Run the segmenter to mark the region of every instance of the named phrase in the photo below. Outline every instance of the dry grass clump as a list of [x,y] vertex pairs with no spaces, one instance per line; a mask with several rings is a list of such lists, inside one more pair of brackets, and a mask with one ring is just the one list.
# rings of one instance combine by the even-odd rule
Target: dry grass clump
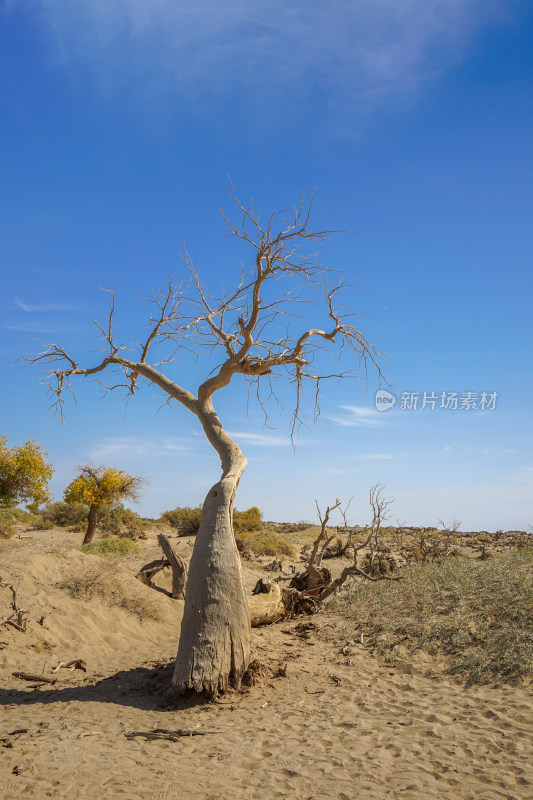
[[0,513],[0,539],[7,539],[11,537],[15,531],[15,525],[13,519],[8,515],[4,513]]
[[241,551],[252,551],[258,555],[262,555],[284,557],[292,559],[296,558],[296,552],[293,546],[273,530],[268,529],[259,531],[250,531],[234,532],[238,546]]
[[57,584],[59,588],[68,592],[73,598],[85,601],[94,599],[98,599],[110,606],[119,607],[136,616],[141,620],[162,621],[163,617],[160,608],[155,599],[147,595],[147,589],[133,579],[127,580],[120,573],[119,563],[115,561],[107,560],[92,564],[87,564],[82,568],[73,569],[65,575],[64,579]]
[[335,628],[334,637],[359,637],[359,631],[364,633],[366,643],[389,662],[406,662],[418,651],[449,656],[447,672],[463,676],[468,685],[499,679],[510,681],[533,674],[533,550],[520,550],[501,557],[486,560],[452,558],[437,564],[412,564],[405,569],[403,582],[356,583],[336,601],[333,607],[342,614],[342,625]]
[[0,539],[6,539],[11,537],[16,531],[18,526],[25,525],[29,527],[33,526],[39,518],[39,516],[19,508],[0,508]]

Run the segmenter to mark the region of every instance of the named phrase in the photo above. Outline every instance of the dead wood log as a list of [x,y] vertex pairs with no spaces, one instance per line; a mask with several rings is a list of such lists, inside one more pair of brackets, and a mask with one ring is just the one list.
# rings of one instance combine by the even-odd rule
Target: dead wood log
[[294,588],[282,588],[276,583],[271,583],[260,579],[255,586],[252,596],[248,598],[251,622],[251,627],[258,627],[271,624],[286,619],[291,619],[301,614],[311,614],[316,612],[318,607],[314,598],[307,593],[301,592]]
[[61,661],[56,667],[51,670],[52,673],[57,673],[60,669],[65,668],[70,670],[79,669],[83,671],[83,672],[87,672],[86,663],[83,659],[75,659],[68,662]]
[[250,613],[251,627],[257,627],[274,623],[285,618],[287,611],[284,601],[283,595],[283,591],[277,583],[272,583],[264,581],[260,579],[255,586],[252,596],[248,598],[248,602]]
[[25,680],[41,683],[54,684],[57,682],[57,679],[53,679],[42,675],[31,673],[22,672],[18,671],[11,674],[15,677]]
[[166,537],[162,534],[158,534],[158,542],[163,552],[171,567],[173,576],[172,589],[172,596],[174,599],[185,598],[185,588],[187,580],[187,568],[185,564],[175,551]]
[[153,588],[152,579],[156,574],[165,568],[170,566],[170,562],[165,558],[163,559],[158,559],[150,562],[142,567],[139,571],[136,576],[140,581],[151,588]]

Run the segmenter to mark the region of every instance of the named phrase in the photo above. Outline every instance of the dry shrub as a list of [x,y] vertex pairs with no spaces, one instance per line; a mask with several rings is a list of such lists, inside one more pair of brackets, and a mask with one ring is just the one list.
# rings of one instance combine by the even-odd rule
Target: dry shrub
[[67,591],[71,597],[84,601],[99,599],[108,606],[119,607],[138,617],[140,621],[148,620],[155,621],[162,621],[161,609],[154,598],[147,594],[148,590],[132,578],[128,579],[121,575],[118,562],[99,559],[97,563],[88,563],[82,568],[73,569],[65,575],[64,579],[57,584],[58,588]]
[[291,544],[274,531],[268,529],[263,531],[255,531],[249,532],[245,531],[235,534],[238,548],[242,552],[252,551],[259,555],[277,556],[280,557],[284,556],[290,559],[296,558],[296,552]]
[[395,557],[386,546],[382,546],[374,553],[367,553],[364,557],[361,566],[364,572],[373,577],[386,575],[390,575],[396,571],[398,565]]
[[0,539],[8,539],[14,534],[15,530],[15,525],[13,520],[11,516],[7,514],[2,511],[0,514]]
[[323,555],[323,559],[348,557],[346,552],[352,548],[348,539],[344,539],[340,536],[336,536],[332,541],[325,549]]
[[284,533],[296,533],[301,532],[308,529],[313,526],[311,522],[301,521],[296,523],[277,523],[276,527],[280,531]]
[[38,523],[40,516],[22,509],[16,508],[0,508],[0,538],[10,538],[16,532],[17,526],[26,526],[33,529]]
[[357,638],[361,629],[376,652],[390,662],[407,662],[417,650],[448,655],[448,672],[464,676],[468,685],[499,679],[510,681],[533,674],[533,551],[523,549],[501,557],[487,560],[454,558],[431,564],[412,564],[405,568],[403,581],[354,584],[338,598],[332,607],[340,612],[339,623],[331,635],[335,638]]
[[404,546],[401,552],[407,563],[412,562],[426,563],[439,562],[448,556],[455,554],[453,550],[454,545],[458,543],[456,538],[446,532],[434,530],[417,530],[406,537]]

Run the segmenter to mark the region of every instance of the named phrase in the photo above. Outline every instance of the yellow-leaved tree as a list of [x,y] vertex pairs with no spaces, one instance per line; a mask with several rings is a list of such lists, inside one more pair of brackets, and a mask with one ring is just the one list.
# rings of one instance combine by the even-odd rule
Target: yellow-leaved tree
[[112,507],[127,499],[135,501],[139,499],[144,482],[142,478],[132,476],[122,470],[109,467],[94,467],[87,465],[78,468],[79,475],[64,490],[64,499],[66,503],[81,503],[89,507],[87,529],[84,537],[83,544],[91,542],[96,528],[99,510],[104,507]]
[[42,445],[33,440],[29,440],[22,446],[8,447],[8,437],[3,434],[0,438],[0,507],[9,508],[24,502],[28,510],[35,512],[40,504],[50,500],[48,485],[54,471],[52,466],[47,461],[48,453],[43,450]]

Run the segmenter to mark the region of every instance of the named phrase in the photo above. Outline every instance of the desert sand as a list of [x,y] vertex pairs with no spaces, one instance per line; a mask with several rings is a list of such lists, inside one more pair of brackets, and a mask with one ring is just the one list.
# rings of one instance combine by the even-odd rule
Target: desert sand
[[[143,555],[121,559],[116,569],[123,589],[156,609],[162,619],[143,618],[106,601],[76,599],[62,586],[75,575],[98,568],[103,559],[79,553],[80,534],[58,530],[26,533],[0,544],[0,578],[18,585],[19,605],[30,612],[27,633],[0,625],[0,796],[5,800],[48,797],[87,800],[152,798],[156,800],[253,800],[257,798],[378,800],[385,799],[524,800],[533,796],[532,734],[533,730],[532,699],[527,684],[465,687],[447,676],[427,677],[421,664],[410,669],[390,668],[358,642],[347,648],[321,637],[320,628],[336,624],[333,611],[310,617],[315,628],[306,632],[299,619],[253,631],[254,658],[270,669],[255,686],[212,702],[183,700],[176,704],[168,693],[183,604],[140,584],[133,576],[142,564],[158,555],[153,532],[142,544]],[[126,733],[158,728],[191,730],[207,734],[183,737],[175,742],[126,738]],[[19,670],[57,679],[55,684],[38,687],[11,674]],[[244,562],[245,585],[251,590],[261,573],[255,564]],[[52,668],[74,659],[84,659],[87,671]],[[171,539],[183,557],[191,553],[192,539]],[[11,597],[2,589],[0,604],[2,617]]]

